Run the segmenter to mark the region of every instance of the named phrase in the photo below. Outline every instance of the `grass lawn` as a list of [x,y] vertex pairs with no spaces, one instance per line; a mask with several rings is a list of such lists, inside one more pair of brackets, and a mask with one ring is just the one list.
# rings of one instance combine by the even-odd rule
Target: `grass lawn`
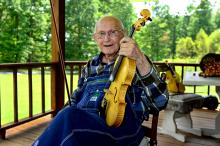
[[[13,80],[11,72],[10,74],[4,73],[6,74],[0,74],[0,105],[1,123],[4,124],[8,123],[13,121],[14,116],[13,105]],[[23,118],[28,117],[29,113],[28,106],[29,108],[29,102],[28,104],[29,99],[28,82],[28,75],[26,74],[18,74],[18,115],[19,119]],[[32,79],[33,77],[33,114],[41,113],[41,76],[38,74],[33,74]],[[50,101],[51,93],[50,74],[45,74],[45,86],[46,110],[50,110],[51,108],[51,99]],[[200,86],[196,87],[196,93],[206,96],[207,96],[207,86]],[[217,96],[214,86],[211,86],[210,94],[213,95]],[[74,78],[74,86],[73,84],[74,89],[76,88],[78,79],[77,75],[75,75]],[[193,87],[186,87],[186,92],[190,92],[190,93],[194,92]],[[64,97],[66,97],[65,101],[67,101],[67,95]],[[69,79],[69,76],[67,76],[67,79]]]
[[[13,104],[13,77],[11,73],[6,73],[4,74],[0,74],[0,105],[1,123],[4,124],[8,123],[13,121],[14,117]],[[29,116],[29,97],[28,80],[28,76],[29,75],[21,73],[23,74],[18,74],[17,79],[18,77],[18,118],[21,119]],[[40,74],[33,74],[32,77],[33,88],[32,92],[33,96],[33,114],[36,114],[41,113],[41,105],[42,101],[41,100],[41,78]],[[51,89],[50,74],[45,74],[45,103],[46,111],[51,109],[51,98],[50,100],[51,94]],[[78,77],[74,75],[74,88],[76,88]],[[67,101],[67,96],[64,97],[66,97],[65,101]],[[68,75],[67,78],[69,79]]]

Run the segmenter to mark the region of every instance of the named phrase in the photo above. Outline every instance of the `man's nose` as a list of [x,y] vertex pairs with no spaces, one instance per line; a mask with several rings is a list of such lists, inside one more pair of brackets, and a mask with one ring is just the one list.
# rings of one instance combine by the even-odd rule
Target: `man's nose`
[[104,40],[109,40],[111,37],[109,33],[106,33],[104,37]]

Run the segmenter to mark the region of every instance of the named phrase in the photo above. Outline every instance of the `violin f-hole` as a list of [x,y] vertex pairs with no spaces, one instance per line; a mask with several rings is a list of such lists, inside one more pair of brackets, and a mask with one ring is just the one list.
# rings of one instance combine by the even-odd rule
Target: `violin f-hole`
[[115,90],[114,94],[115,92],[114,97],[114,103],[117,103],[118,102],[117,97],[117,88],[115,87],[116,92]]

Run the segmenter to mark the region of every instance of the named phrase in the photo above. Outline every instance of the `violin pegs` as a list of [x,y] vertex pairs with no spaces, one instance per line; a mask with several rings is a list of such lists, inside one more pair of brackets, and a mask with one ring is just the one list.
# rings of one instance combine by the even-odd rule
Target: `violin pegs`
[[141,25],[144,26],[145,26],[145,22],[142,22]]
[[149,21],[153,21],[152,20],[149,16],[148,19]]

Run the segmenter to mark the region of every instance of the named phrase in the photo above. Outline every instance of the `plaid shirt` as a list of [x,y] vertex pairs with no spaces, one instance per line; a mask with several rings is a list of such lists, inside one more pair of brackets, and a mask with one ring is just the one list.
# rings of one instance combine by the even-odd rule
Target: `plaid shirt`
[[[128,92],[129,94],[130,100],[133,106],[134,112],[135,110],[138,115],[138,117],[142,119],[147,117],[149,113],[149,110],[153,110],[154,108],[152,107],[156,107],[156,109],[160,111],[166,107],[168,100],[168,92],[166,86],[166,82],[162,81],[152,63],[152,68],[148,74],[144,76],[140,76],[138,72],[137,73],[134,78],[131,87]],[[88,62],[84,68],[82,69],[82,73],[81,77],[78,82],[78,88],[76,89],[71,97],[71,101],[72,105],[76,105],[81,99],[81,97],[84,91],[83,88],[86,83],[88,77],[92,77],[97,76],[104,74],[109,74],[109,77],[113,69],[114,63],[115,62],[109,63],[111,64],[102,63],[101,58],[102,60],[102,53],[99,54],[101,55],[96,56]],[[149,104],[152,103],[154,104]]]

